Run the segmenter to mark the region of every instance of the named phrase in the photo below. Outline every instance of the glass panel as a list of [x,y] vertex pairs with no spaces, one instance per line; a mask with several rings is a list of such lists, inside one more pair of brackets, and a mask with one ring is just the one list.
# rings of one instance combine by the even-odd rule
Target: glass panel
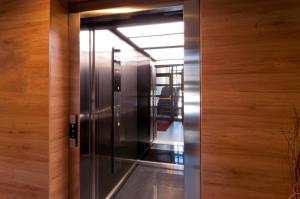
[[170,84],[170,80],[169,82],[170,78],[168,77],[156,77],[156,84]]
[[182,34],[177,34],[173,35],[167,35],[159,36],[143,37],[131,38],[132,41],[141,48],[156,47],[160,47],[167,46],[165,47],[172,46],[179,46],[179,45],[183,46],[184,44],[184,35]]
[[167,48],[163,49],[156,49],[146,50],[147,53],[151,55],[150,56],[157,60],[177,59],[183,59],[184,57],[184,49],[182,48]]
[[170,73],[171,72],[171,68],[169,67],[165,67],[163,68],[156,68],[156,73]]
[[117,28],[117,29],[126,36],[129,37],[134,37],[152,35],[170,34],[177,33],[183,33],[184,31],[184,23],[182,22],[171,22],[173,23],[168,23],[156,24],[148,25],[136,26]]

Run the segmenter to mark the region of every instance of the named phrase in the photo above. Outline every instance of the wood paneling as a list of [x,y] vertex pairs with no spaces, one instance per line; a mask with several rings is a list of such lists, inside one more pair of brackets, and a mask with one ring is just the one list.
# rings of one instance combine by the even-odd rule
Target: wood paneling
[[69,89],[68,16],[67,9],[62,6],[59,0],[47,0],[15,1],[1,0],[0,6],[0,114],[0,198],[24,199],[29,198],[68,198],[68,131],[69,109]]
[[47,198],[48,192],[48,104],[49,56],[49,20],[50,12],[49,1],[32,0],[30,1],[17,0],[13,1],[9,0],[1,0],[0,3],[0,109],[0,198],[24,199],[29,198]]
[[[80,115],[80,48],[79,44],[80,24],[80,14],[69,14],[69,45],[70,77],[70,113]],[[79,175],[80,155],[79,142],[77,147],[70,149],[70,165],[69,169],[70,169],[69,175],[70,183],[70,199],[78,199],[80,195],[79,194],[79,181],[80,183]],[[78,125],[78,131],[80,128]],[[80,134],[77,136],[80,137]]]
[[300,112],[300,0],[268,0],[264,1],[254,0],[202,0],[201,5],[201,41],[202,63],[202,116],[201,133],[202,195],[202,199],[231,199],[235,198],[252,199],[284,199],[288,197],[290,191],[288,174],[286,142],[282,132],[292,129],[293,108],[297,107]]
[[49,198],[54,199],[64,199],[68,198],[68,182],[69,162],[68,158],[69,152],[69,131],[68,127],[69,121],[69,89],[70,91],[69,82],[69,57],[68,34],[68,16],[67,9],[61,4],[59,0],[51,0],[51,13],[50,36],[50,64],[49,72],[50,70],[49,82],[49,148]]

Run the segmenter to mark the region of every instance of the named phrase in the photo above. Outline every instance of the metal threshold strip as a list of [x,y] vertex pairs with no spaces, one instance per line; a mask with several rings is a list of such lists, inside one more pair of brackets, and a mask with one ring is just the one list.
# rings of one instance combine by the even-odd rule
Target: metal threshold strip
[[112,190],[105,198],[106,199],[113,199],[117,194],[125,183],[126,183],[128,179],[135,169],[137,165],[137,162],[135,162],[125,174]]
[[150,161],[138,160],[137,163],[139,165],[148,166],[158,168],[162,168],[171,170],[175,170],[184,171],[184,165],[174,164],[170,163],[154,162]]

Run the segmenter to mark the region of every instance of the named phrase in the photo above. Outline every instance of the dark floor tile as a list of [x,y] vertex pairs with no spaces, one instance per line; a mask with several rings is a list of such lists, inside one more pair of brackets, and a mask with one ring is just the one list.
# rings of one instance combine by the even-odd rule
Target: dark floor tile
[[143,156],[142,160],[148,161],[159,162],[176,164],[180,164],[183,165],[184,163],[184,152],[182,151],[176,151],[166,150],[156,149],[150,148],[147,153]]
[[183,186],[183,171],[176,171],[151,167],[143,166],[138,166],[129,178],[117,195],[114,199],[183,199],[183,193],[184,195]]

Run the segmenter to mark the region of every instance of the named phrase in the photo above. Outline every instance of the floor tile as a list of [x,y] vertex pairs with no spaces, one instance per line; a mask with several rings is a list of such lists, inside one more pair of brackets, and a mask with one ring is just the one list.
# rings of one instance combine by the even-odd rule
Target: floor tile
[[183,199],[184,190],[183,189],[183,183],[184,178],[183,175],[183,171],[178,171],[145,166],[138,165],[135,169],[127,181],[116,196],[115,199]]

